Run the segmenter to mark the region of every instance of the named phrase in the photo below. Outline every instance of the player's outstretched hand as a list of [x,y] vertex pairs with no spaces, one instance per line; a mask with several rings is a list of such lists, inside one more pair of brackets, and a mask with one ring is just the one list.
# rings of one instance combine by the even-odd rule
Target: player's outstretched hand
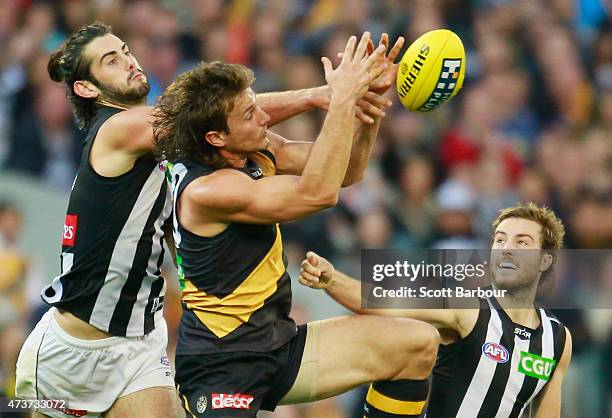
[[[378,77],[374,79],[370,85],[370,91],[380,94],[384,94],[395,82],[398,68],[399,65],[394,62],[398,56],[404,43],[404,38],[399,36],[394,45],[388,53],[387,55],[383,54],[382,59],[374,65],[385,65],[384,69]],[[383,33],[380,40],[379,45],[383,45],[386,54],[389,43],[389,34]]]
[[326,57],[322,57],[326,80],[332,92],[331,102],[335,99],[341,102],[348,101],[356,104],[359,99],[361,99],[368,90],[372,81],[376,79],[386,68],[386,64],[374,66],[374,64],[381,59],[384,54],[385,47],[382,43],[370,54],[368,54],[368,45],[370,42],[370,32],[365,32],[362,36],[359,44],[355,47],[357,41],[355,36],[351,36],[348,41],[340,63],[336,69],[334,69],[330,60]]
[[331,284],[334,271],[333,265],[326,259],[311,251],[306,253],[306,258],[302,261],[299,280],[300,283],[306,286],[317,289],[325,289]]
[[[383,95],[395,82],[399,64],[395,62],[404,44],[405,40],[401,35],[396,41],[394,45],[388,53],[387,52],[389,44],[389,37],[387,33],[383,33],[379,42],[379,46],[383,45],[385,49],[379,60],[373,64],[376,66],[383,65],[384,69],[380,75],[373,80],[370,86],[370,91]],[[370,41],[367,48],[370,55],[374,50],[374,45],[370,39]],[[338,57],[343,58],[344,53],[338,53]]]
[[[362,98],[357,101],[356,116],[360,121],[369,124],[374,123],[374,117],[385,117],[385,109],[389,107],[393,104],[391,100],[378,93],[371,91],[367,91]],[[328,91],[325,96],[317,105],[321,109],[327,111],[329,108],[330,93]]]

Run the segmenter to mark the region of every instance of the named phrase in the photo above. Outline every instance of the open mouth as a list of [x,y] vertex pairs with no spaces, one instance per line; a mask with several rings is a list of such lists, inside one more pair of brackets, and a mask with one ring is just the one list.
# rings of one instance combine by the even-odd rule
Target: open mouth
[[498,267],[499,269],[504,270],[514,270],[518,269],[518,266],[510,262],[503,262],[498,265]]

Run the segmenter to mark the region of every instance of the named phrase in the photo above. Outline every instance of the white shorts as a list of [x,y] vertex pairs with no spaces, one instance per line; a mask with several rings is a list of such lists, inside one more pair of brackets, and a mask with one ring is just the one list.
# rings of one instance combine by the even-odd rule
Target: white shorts
[[174,387],[174,380],[166,352],[167,340],[167,329],[165,321],[161,320],[153,331],[143,337],[112,337],[96,340],[82,340],[69,335],[59,326],[54,317],[56,309],[52,307],[42,318],[24,343],[18,358],[16,372],[16,397],[23,398],[50,399],[66,399],[67,409],[62,410],[45,410],[41,412],[51,417],[65,418],[70,416],[89,417],[98,417],[110,408],[117,399],[143,389],[162,386]]

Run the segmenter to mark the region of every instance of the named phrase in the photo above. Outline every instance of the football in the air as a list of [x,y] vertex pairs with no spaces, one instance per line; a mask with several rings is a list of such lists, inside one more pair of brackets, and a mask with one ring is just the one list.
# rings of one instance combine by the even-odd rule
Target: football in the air
[[404,107],[412,111],[430,112],[456,95],[462,86],[465,74],[465,51],[461,39],[453,32],[446,29],[438,29],[425,33],[411,44],[401,59],[397,74],[396,85],[398,94]]

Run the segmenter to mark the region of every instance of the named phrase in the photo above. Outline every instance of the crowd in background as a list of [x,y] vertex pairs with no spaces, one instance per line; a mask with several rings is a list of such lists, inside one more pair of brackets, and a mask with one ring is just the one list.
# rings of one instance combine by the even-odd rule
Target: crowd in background
[[[321,55],[335,60],[349,36],[371,30],[374,40],[387,31],[393,40],[404,35],[408,44],[428,30],[445,27],[457,32],[467,51],[467,72],[463,90],[455,99],[430,114],[411,113],[402,108],[392,88],[388,95],[396,104],[387,111],[365,178],[360,183],[342,191],[339,207],[283,227],[285,246],[294,272],[306,250],[314,250],[336,262],[336,267],[358,277],[361,248],[483,248],[490,244],[491,223],[500,209],[527,200],[551,207],[567,225],[566,248],[612,248],[612,1],[600,0],[164,0],[58,0],[54,1],[0,0],[0,143],[0,174],[10,172],[34,178],[47,188],[67,195],[74,178],[84,134],[77,129],[62,85],[50,81],[46,69],[48,57],[71,32],[96,19],[108,24],[129,46],[151,82],[150,105],[178,74],[200,61],[219,60],[244,64],[255,70],[255,92],[302,89],[324,84]],[[574,342],[573,365],[567,383],[564,417],[605,418],[612,414],[612,330],[609,312],[562,310],[556,312],[572,331]],[[0,198],[0,392],[11,394],[16,354],[31,325],[30,316],[41,309],[26,292],[25,278],[43,272],[29,261],[34,256],[19,244],[19,229],[24,220],[17,204]],[[305,407],[280,408],[275,417],[361,417],[351,409],[351,403],[332,400]],[[272,129],[292,140],[315,140],[325,114],[313,110]],[[297,306],[296,315],[304,320],[317,316],[317,300],[323,296],[313,292]],[[47,245],[59,247],[59,239],[51,236]],[[178,316],[177,304],[170,315]]]

